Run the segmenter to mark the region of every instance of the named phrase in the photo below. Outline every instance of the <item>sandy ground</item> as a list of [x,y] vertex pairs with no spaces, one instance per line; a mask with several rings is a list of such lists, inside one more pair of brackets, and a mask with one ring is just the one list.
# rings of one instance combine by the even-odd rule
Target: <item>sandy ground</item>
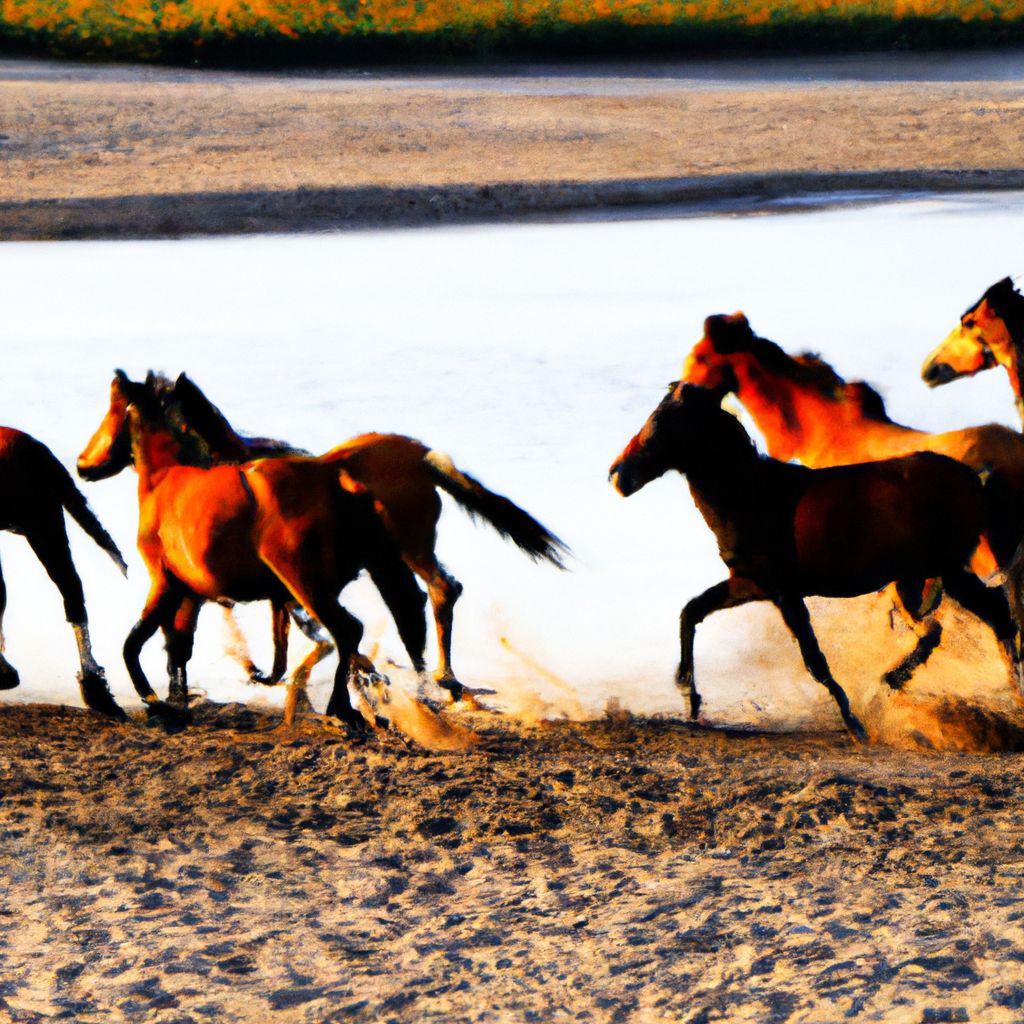
[[0,61],[0,238],[105,237],[303,229],[386,223],[416,223],[669,203],[695,205],[825,192],[1024,187],[1024,63],[1018,53],[991,58],[767,62],[761,80],[744,63],[655,65],[626,68],[511,67],[493,73],[423,72],[280,76]]
[[273,721],[239,705],[204,706],[194,727],[180,734],[107,723],[77,709],[8,706],[0,711],[0,868],[3,872],[0,1019],[16,1021],[542,1021],[1019,1021],[1024,1004],[1021,781],[1018,756],[895,756],[883,748],[856,748],[842,736],[708,733],[683,724],[618,716],[591,723],[515,728],[499,717],[474,716],[481,741],[470,752],[431,754],[390,734],[362,739],[270,736]]

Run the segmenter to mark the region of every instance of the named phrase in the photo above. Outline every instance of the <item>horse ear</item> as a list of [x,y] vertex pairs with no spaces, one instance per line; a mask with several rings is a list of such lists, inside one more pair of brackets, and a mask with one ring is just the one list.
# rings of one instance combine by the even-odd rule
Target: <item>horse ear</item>
[[754,335],[748,321],[742,311],[731,316],[715,315],[707,318],[704,325],[705,337],[712,342],[719,351],[724,353],[738,351],[744,343],[749,341]]
[[126,373],[121,369],[115,369],[114,374],[114,379],[119,385],[123,386],[130,382]]

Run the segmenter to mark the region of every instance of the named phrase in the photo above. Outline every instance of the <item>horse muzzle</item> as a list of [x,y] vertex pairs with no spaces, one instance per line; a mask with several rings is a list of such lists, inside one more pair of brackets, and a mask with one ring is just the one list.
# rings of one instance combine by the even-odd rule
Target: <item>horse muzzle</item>
[[609,473],[609,480],[613,487],[623,496],[628,497],[634,493],[639,489],[640,485],[626,469],[618,465],[612,467]]
[[930,387],[936,387],[950,382],[961,376],[953,367],[946,363],[932,360],[923,366],[921,375],[924,382]]

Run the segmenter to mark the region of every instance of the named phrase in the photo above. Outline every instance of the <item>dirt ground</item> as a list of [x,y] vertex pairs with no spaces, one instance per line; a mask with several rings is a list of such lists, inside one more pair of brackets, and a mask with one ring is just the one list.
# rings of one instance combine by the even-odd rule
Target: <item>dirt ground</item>
[[431,753],[390,733],[365,739],[272,736],[273,719],[239,705],[204,705],[193,728],[171,736],[154,727],[109,724],[82,710],[8,705],[0,710],[1,1019],[15,1021],[397,1021],[883,1021],[888,1022],[1019,1021],[1024,1006],[1021,776],[1018,755],[898,755],[887,748],[857,748],[842,735],[776,735],[712,732],[668,721],[613,716],[597,722],[517,728],[497,716],[474,716],[481,741],[469,752]]
[[[118,726],[79,709],[0,704],[0,1020],[192,1024],[204,1021],[358,1022],[713,1021],[922,1024],[1019,1021],[1024,1013],[1024,817],[1019,753],[941,753],[852,744],[844,734],[733,733],[614,713],[594,722],[525,723],[480,712],[459,718],[479,736],[468,749],[438,753],[390,731],[352,739],[324,732],[278,735],[273,715],[238,705],[200,705],[194,726],[173,735],[140,720]],[[106,237],[415,223],[661,202],[705,203],[834,189],[1024,187],[1024,81],[992,79],[734,81],[646,76],[405,77],[232,75],[0,62],[0,238]],[[972,736],[1020,749],[1024,725],[998,718],[994,732],[980,719]],[[947,734],[937,711],[926,735],[904,730],[910,748]],[[908,719],[902,705],[891,711],[890,733]]]
[[623,69],[508,69],[491,74],[446,72],[258,75],[0,61],[0,238],[105,237],[306,229],[387,223],[418,223],[669,203],[696,205],[824,192],[1024,187],[1024,78],[961,80],[959,63],[952,59],[922,80],[896,81],[873,65],[844,71],[841,62],[756,77],[706,65],[640,66]]

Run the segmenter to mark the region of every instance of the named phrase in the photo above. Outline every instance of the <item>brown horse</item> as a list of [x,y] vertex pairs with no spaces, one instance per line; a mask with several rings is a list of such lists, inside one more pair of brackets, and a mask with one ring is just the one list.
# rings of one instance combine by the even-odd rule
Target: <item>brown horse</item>
[[938,348],[929,355],[922,369],[922,377],[929,386],[935,387],[959,378],[970,376],[998,365],[1005,369],[1014,392],[1017,411],[1024,424],[1024,399],[1022,395],[1022,369],[1024,365],[1024,296],[1015,287],[1011,277],[1006,277],[993,285],[962,315],[959,326],[950,333]]
[[[82,584],[72,560],[64,519],[65,511],[71,515],[88,535],[111,557],[122,573],[126,573],[126,565],[115,543],[100,523],[67,471],[46,446],[27,433],[3,426],[0,430],[0,529],[23,535],[62,596],[66,618],[73,628],[80,660],[79,684],[82,698],[89,708],[114,717],[124,717],[110,694],[103,670],[95,660],[92,652]],[[20,683],[18,671],[5,659],[2,620],[7,601],[6,586],[0,571],[0,690],[12,689]]]
[[[444,490],[472,516],[485,520],[503,537],[512,541],[532,559],[545,560],[563,569],[562,556],[569,551],[565,544],[534,518],[505,497],[488,490],[480,482],[459,470],[448,456],[404,435],[369,433],[350,439],[319,458],[368,488],[379,515],[407,564],[426,584],[436,624],[440,663],[433,678],[458,700],[464,689],[452,670],[451,651],[454,605],[464,588],[438,561],[435,551],[438,521],[442,510],[438,489]],[[298,452],[284,442],[261,438],[247,438],[237,433],[221,412],[186,375],[180,375],[166,398],[181,426],[195,434],[217,462],[231,463],[250,459],[256,455],[271,456]],[[282,631],[275,630],[275,666],[270,679],[283,669]]]
[[152,375],[145,384],[133,383],[119,370],[112,383],[110,407],[78,461],[79,474],[93,480],[110,477],[133,463],[139,477],[139,549],[151,578],[151,588],[141,616],[123,645],[127,670],[149,713],[180,720],[188,715],[159,700],[145,677],[139,659],[142,647],[158,628],[165,628],[171,686],[183,699],[187,692],[186,674],[199,609],[204,601],[270,601],[278,608],[295,601],[328,630],[337,648],[339,662],[327,711],[359,730],[366,724],[350,702],[346,684],[356,658],[363,627],[337,600],[341,589],[365,567],[391,611],[415,668],[422,671],[425,630],[422,594],[380,522],[365,489],[341,476],[335,466],[311,458],[287,457],[205,469],[189,464],[188,437],[169,426],[157,394],[159,383]]
[[[803,599],[808,596],[850,597],[869,593],[893,582],[908,603],[920,595],[925,579],[942,577],[948,591],[969,608],[988,592],[963,568],[978,545],[985,518],[984,486],[973,471],[954,460],[930,453],[856,465],[815,470],[761,456],[737,420],[721,408],[722,392],[679,383],[665,398],[610,468],[612,483],[626,497],[672,468],[685,475],[698,508],[715,534],[730,577],[687,603],[680,616],[680,659],[677,681],[696,719],[701,701],[694,684],[693,643],[696,626],[713,612],[755,601],[771,601],[798,642],[806,668],[831,693],[850,732],[861,741],[867,736],[819,648]],[[984,608],[1005,652],[1013,660],[1015,630],[1004,601],[1001,610]],[[884,677],[891,686],[899,686],[921,659],[918,649]]]
[[775,343],[754,334],[744,314],[706,318],[703,336],[684,361],[683,381],[733,392],[751,415],[765,439],[770,456],[783,460],[796,460],[814,468],[873,461],[929,450],[959,460],[983,475],[993,474],[987,538],[992,552],[983,545],[975,559],[976,572],[983,578],[1010,566],[1024,531],[1024,437],[996,423],[933,434],[910,428],[889,420],[879,394],[862,382],[846,382],[828,364],[813,355],[791,357]]

